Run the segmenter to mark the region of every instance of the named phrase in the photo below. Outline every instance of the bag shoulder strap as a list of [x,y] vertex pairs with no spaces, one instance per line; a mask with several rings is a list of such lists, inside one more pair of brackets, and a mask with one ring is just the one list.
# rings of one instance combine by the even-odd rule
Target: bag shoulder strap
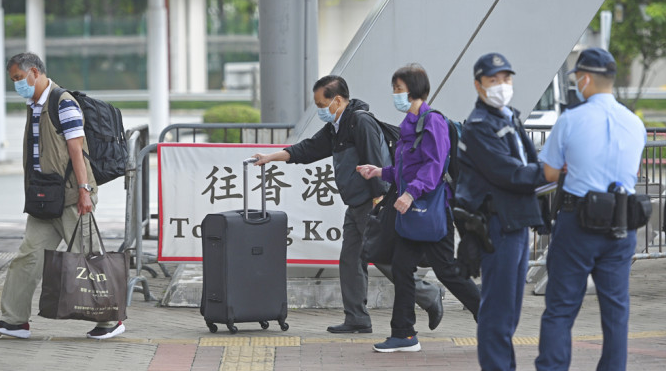
[[427,117],[429,113],[434,112],[439,114],[443,117],[446,122],[447,118],[439,111],[434,109],[430,109],[425,112],[419,116],[419,118],[417,122],[415,131],[417,136],[410,150],[412,153],[419,146],[423,138],[424,133],[425,121],[426,115]]
[[58,111],[59,111],[59,102],[61,97],[63,93],[67,92],[73,94],[65,89],[60,87],[56,87],[50,92],[49,97],[49,103],[47,109],[49,117],[56,130],[58,134],[62,134],[62,126],[60,122]]
[[370,116],[375,123],[378,127],[378,128],[381,134],[382,132],[382,123],[376,118],[372,112],[359,109],[352,112],[357,116],[356,118],[358,121],[358,116],[361,115],[365,115]]
[[[62,125],[59,118],[59,103],[61,96],[65,93],[69,93],[75,101],[76,99],[75,93],[71,91],[60,87],[55,87],[49,95],[49,102],[47,111],[50,119],[58,135],[63,133]],[[91,161],[90,155],[84,150],[82,150],[84,157]],[[86,94],[80,93],[80,95],[84,96]],[[77,90],[76,94],[79,94]],[[64,178],[67,179],[68,177]]]

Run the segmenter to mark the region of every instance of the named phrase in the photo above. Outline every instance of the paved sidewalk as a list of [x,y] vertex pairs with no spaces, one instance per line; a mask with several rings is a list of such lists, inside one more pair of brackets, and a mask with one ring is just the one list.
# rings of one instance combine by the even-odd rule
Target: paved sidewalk
[[[346,369],[381,370],[413,370],[439,368],[450,370],[477,370],[475,326],[470,314],[448,293],[444,300],[445,314],[441,325],[434,331],[427,330],[427,313],[417,308],[417,328],[422,346],[422,352],[383,354],[372,352],[372,344],[383,341],[389,334],[390,309],[371,310],[374,332],[370,334],[331,334],[324,331],[327,326],[340,323],[343,318],[342,309],[291,309],[287,321],[291,327],[284,333],[273,320],[267,330],[262,330],[258,323],[241,323],[237,334],[232,336],[222,324],[216,334],[210,334],[197,308],[160,308],[156,302],[145,302],[141,293],[135,293],[126,323],[127,331],[117,338],[100,341],[86,339],[84,334],[94,326],[90,322],[49,320],[34,315],[31,321],[32,338],[25,340],[0,337],[0,370],[7,370],[166,370],[342,370]],[[632,273],[631,286],[632,313],[630,323],[629,370],[663,370],[666,364],[666,289],[666,259],[635,262]],[[601,334],[596,296],[587,296],[573,331],[575,337],[572,370],[593,370],[600,354]],[[538,351],[539,319],[544,307],[543,297],[531,295],[532,285],[528,285],[520,324],[515,339],[518,370],[531,370]],[[18,247],[22,230],[0,230],[0,281],[3,285],[7,268],[5,264]],[[151,291],[160,298],[170,281],[161,275],[149,279]],[[39,294],[35,294],[32,310],[37,311]],[[176,265],[168,265],[169,271],[174,272]]]

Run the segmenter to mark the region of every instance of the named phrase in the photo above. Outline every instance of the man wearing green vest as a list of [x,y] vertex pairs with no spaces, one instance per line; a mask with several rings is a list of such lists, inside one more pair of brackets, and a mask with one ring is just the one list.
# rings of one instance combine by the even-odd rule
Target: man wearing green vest
[[[27,217],[25,235],[17,256],[9,266],[0,302],[0,334],[23,338],[30,338],[29,320],[34,292],[42,277],[44,250],[55,250],[63,239],[68,243],[80,216],[93,211],[97,198],[97,186],[89,163],[82,151],[88,151],[83,125],[84,119],[79,105],[69,93],[64,93],[58,103],[58,113],[61,125],[57,130],[47,113],[49,94],[57,85],[47,77],[45,65],[38,56],[32,53],[21,53],[9,59],[6,68],[18,94],[25,98],[28,112],[23,147],[24,182],[27,189],[31,177],[37,172],[44,174],[58,174],[65,179],[64,206],[61,217],[42,219],[31,215]],[[126,327],[120,322],[101,322],[86,335],[90,338],[107,339],[123,333]],[[84,240],[87,238],[89,218],[83,218]],[[72,170],[67,171],[70,161]]]

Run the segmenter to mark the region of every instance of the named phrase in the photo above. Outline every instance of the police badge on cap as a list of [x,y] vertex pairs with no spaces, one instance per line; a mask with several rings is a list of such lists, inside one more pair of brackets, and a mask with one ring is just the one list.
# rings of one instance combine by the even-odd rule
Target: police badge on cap
[[507,71],[512,74],[515,74],[509,62],[502,54],[498,53],[489,53],[480,57],[477,61],[474,66],[474,77],[478,79],[481,76],[492,76],[501,71]]

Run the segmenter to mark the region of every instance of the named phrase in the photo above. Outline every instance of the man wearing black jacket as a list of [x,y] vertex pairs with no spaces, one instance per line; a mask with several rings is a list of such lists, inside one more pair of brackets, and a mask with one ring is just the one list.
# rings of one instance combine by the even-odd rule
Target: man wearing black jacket
[[[328,327],[327,331],[334,333],[372,333],[371,320],[366,307],[368,275],[367,270],[367,262],[361,258],[362,248],[362,237],[367,221],[369,212],[387,191],[388,185],[377,177],[366,181],[356,170],[357,165],[370,164],[381,167],[391,164],[390,154],[381,130],[371,115],[358,111],[368,111],[369,107],[365,102],[357,99],[349,99],[349,91],[345,80],[339,76],[330,75],[322,78],[316,82],[313,88],[315,105],[317,105],[319,118],[327,124],[313,136],[273,154],[256,154],[257,161],[254,165],[260,165],[275,161],[285,161],[289,163],[311,163],[332,156],[336,183],[343,201],[348,207],[345,213],[342,246],[339,265],[341,289],[345,318],[342,324]],[[440,323],[443,313],[440,288],[416,277],[416,304],[427,310],[429,317],[429,326],[432,330]],[[375,265],[392,282],[391,265]]]

